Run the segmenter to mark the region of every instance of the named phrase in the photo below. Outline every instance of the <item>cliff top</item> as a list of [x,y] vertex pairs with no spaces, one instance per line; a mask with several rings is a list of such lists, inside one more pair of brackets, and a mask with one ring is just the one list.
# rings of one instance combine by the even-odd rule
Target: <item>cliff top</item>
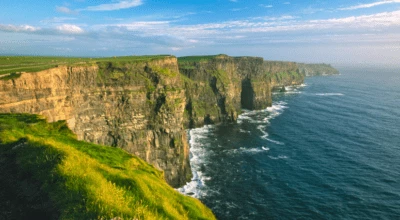
[[244,59],[248,58],[253,59],[263,59],[262,57],[244,56],[231,56],[224,54],[220,54],[216,55],[210,55],[194,56],[190,56],[178,57],[178,62],[203,62],[208,61],[214,59],[224,59],[228,58],[237,59]]
[[169,57],[175,57],[170,55],[154,55],[152,56],[132,56],[110,57],[93,58],[87,57],[69,57],[47,56],[0,56],[0,75],[22,72],[35,72],[56,67],[60,65],[89,65],[100,62],[146,62],[155,60],[162,59]]
[[218,55],[208,55],[194,56],[190,56],[178,57],[178,62],[201,62],[208,61],[215,58],[220,57],[228,57],[228,56],[224,54],[220,54]]

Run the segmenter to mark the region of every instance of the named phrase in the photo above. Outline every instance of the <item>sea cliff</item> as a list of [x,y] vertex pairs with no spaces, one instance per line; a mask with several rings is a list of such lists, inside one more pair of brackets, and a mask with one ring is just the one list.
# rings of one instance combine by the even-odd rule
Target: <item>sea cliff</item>
[[164,172],[165,179],[172,186],[176,187],[185,183],[191,176],[189,161],[189,148],[186,137],[186,129],[207,124],[235,121],[243,108],[248,109],[261,109],[271,105],[271,92],[273,88],[303,83],[304,77],[295,63],[267,61],[257,57],[231,57],[224,55],[201,57],[183,57],[178,59],[172,56],[161,56],[150,59],[120,59],[63,65],[37,72],[26,72],[14,77],[0,80],[0,113],[26,113],[44,115],[49,123],[65,119],[69,128],[76,134],[78,139],[94,143],[122,148],[132,154],[136,155]]
[[298,63],[299,71],[303,74],[308,77],[313,76],[321,76],[334,75],[339,74],[339,71],[333,67],[329,64],[312,64]]
[[185,118],[184,123],[187,128],[197,127],[207,124],[236,121],[237,117],[241,112],[241,108],[252,110],[265,108],[272,105],[271,91],[274,87],[294,85],[295,84],[301,84],[304,79],[304,75],[300,74],[296,63],[290,62],[285,62],[265,61],[259,57],[231,57],[224,55],[217,56],[189,57],[183,57],[179,58],[179,68],[185,82],[185,89],[187,102],[185,112]]

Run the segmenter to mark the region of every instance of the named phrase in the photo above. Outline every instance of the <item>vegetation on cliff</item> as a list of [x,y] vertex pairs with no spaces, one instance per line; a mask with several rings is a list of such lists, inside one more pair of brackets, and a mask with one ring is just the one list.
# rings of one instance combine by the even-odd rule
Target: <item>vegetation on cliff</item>
[[165,58],[171,55],[154,55],[152,56],[131,56],[113,57],[91,58],[68,57],[48,56],[0,56],[0,76],[4,74],[16,73],[23,72],[35,72],[52,68],[56,67],[60,65],[90,65],[95,64],[99,62],[113,62],[117,63],[130,62],[145,62]]
[[300,63],[298,64],[300,72],[306,76],[315,76],[328,75],[332,75],[339,74],[339,71],[331,66],[330,64],[308,64]]
[[125,152],[121,149],[92,144],[76,140],[75,135],[69,130],[64,121],[48,123],[39,116],[24,114],[0,114],[0,219],[110,219],[114,218],[123,219],[214,219],[212,212],[197,200],[180,194],[170,187],[163,179],[163,174],[142,160]]

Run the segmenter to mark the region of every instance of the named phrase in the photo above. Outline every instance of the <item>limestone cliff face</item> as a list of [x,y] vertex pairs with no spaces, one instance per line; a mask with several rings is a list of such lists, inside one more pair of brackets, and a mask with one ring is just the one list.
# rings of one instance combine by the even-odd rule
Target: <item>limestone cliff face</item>
[[270,75],[271,81],[271,85],[272,89],[279,89],[286,86],[297,85],[302,84],[304,80],[304,74],[300,73],[297,63],[291,62],[269,61],[264,61],[264,65]]
[[[253,93],[251,86],[250,79],[251,75],[255,75],[259,72],[258,68],[262,65],[262,59],[258,58],[249,58],[237,59],[226,56],[218,56],[214,58],[206,61],[199,61],[180,62],[180,71],[185,79],[186,96],[188,101],[186,107],[186,119],[185,123],[186,127],[197,127],[205,124],[209,124],[221,122],[235,121],[241,109],[242,103],[242,84],[248,84],[249,93]],[[249,99],[249,103],[254,101]]]
[[17,79],[0,81],[0,113],[30,113],[44,115],[49,121],[66,120],[79,139],[101,144],[120,147],[144,159],[159,169],[164,170],[166,179],[172,186],[177,186],[185,182],[191,174],[190,172],[186,134],[183,128],[183,116],[186,100],[183,84],[180,78],[176,57],[170,57],[148,62],[137,62],[121,63],[105,62],[87,66],[63,66],[35,73],[24,73]]
[[271,91],[273,87],[301,84],[304,79],[304,75],[300,74],[296,63],[288,62],[265,61],[261,58],[255,57],[231,57],[223,55],[212,57],[184,57],[179,59],[179,66],[181,74],[184,76],[185,80],[186,97],[188,101],[185,114],[185,127],[196,127],[206,124],[230,121],[235,121],[242,108],[253,110],[266,108],[272,104]]
[[131,153],[136,155],[164,171],[167,182],[175,187],[183,184],[190,178],[189,151],[185,128],[197,127],[206,124],[222,122],[235,122],[242,109],[261,109],[271,105],[271,91],[273,87],[303,83],[304,76],[300,74],[295,63],[265,61],[261,58],[253,57],[232,57],[222,55],[204,59],[180,59],[179,66],[176,57],[166,57],[145,61],[103,61],[91,64],[81,64],[69,66],[63,66],[34,73],[23,73],[19,78],[4,80],[0,80],[0,113],[28,113],[44,115],[49,122],[65,120],[80,140],[122,148]]

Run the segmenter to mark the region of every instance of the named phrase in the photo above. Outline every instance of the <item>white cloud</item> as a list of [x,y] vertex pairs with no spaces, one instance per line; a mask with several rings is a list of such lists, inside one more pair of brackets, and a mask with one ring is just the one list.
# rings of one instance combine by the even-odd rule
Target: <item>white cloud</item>
[[40,30],[40,28],[31,26],[29,25],[22,25],[18,26],[12,25],[4,25],[0,24],[0,31],[11,32],[35,32]]
[[67,21],[75,20],[78,18],[70,17],[52,17],[54,18],[50,18],[42,20],[41,23],[63,23]]
[[245,10],[249,8],[247,7],[243,8],[234,8],[229,10],[235,12]]
[[90,6],[85,9],[85,10],[92,11],[110,11],[124,9],[135,7],[139,6],[143,4],[142,0],[124,0],[122,1],[118,1],[117,3],[103,4],[95,6]]
[[57,6],[56,8],[56,12],[57,11],[61,13],[70,14],[76,14],[76,11],[72,10],[67,7],[63,6]]
[[84,30],[78,26],[70,24],[62,24],[64,25],[57,26],[56,29],[57,30],[61,33],[68,34],[80,34],[84,33]]
[[272,8],[273,6],[274,5],[269,5],[261,4],[258,6],[266,8]]
[[253,17],[250,19],[257,20],[274,21],[277,21],[292,20],[297,18],[299,18],[294,16],[288,15],[281,15],[283,16],[275,17],[268,16],[258,17]]
[[[143,40],[156,38],[163,43],[173,42],[173,47],[177,47],[182,44],[213,42],[225,44],[233,41],[240,42],[244,38],[248,38],[255,42],[259,38],[261,42],[266,37],[280,39],[283,35],[291,38],[297,35],[307,36],[309,32],[318,35],[337,33],[345,34],[356,33],[375,33],[379,32],[383,29],[393,32],[400,30],[400,11],[394,11],[369,15],[355,16],[341,18],[314,20],[299,20],[295,17],[291,16],[250,18],[246,20],[238,20],[215,23],[209,23],[190,25],[180,25],[170,21],[133,22],[133,23],[96,26],[97,33],[106,33],[114,37],[120,37],[126,39],[138,39]],[[271,33],[266,36],[265,33]]]
[[[144,53],[152,53],[155,48],[160,48],[157,52],[175,51],[180,54],[189,51],[211,51],[224,50],[228,48],[261,48],[266,45],[273,47],[284,45],[314,45],[333,44],[340,45],[349,44],[366,45],[370,43],[375,45],[380,44],[400,45],[400,10],[396,11],[358,16],[352,16],[340,18],[310,20],[306,20],[289,15],[274,17],[250,17],[246,19],[221,22],[192,24],[183,24],[178,20],[166,20],[140,21],[128,23],[120,23],[116,20],[114,24],[106,24],[90,26],[73,24],[67,24],[69,19],[60,17],[54,20],[61,21],[65,20],[65,22],[53,24],[50,28],[41,28],[28,25],[17,26],[11,25],[0,25],[0,31],[10,32],[3,34],[12,37],[19,36],[23,39],[38,37],[45,39],[57,39],[61,37],[74,37],[67,43],[60,42],[54,43],[54,47],[71,48],[75,51],[93,51],[106,45],[112,51],[119,53],[131,50],[140,50]],[[11,32],[25,33],[18,35]]]
[[380,1],[367,4],[361,4],[353,6],[341,8],[338,9],[340,10],[354,10],[358,9],[369,8],[381,5],[388,4],[396,3],[400,3],[400,0],[383,0],[385,1]]
[[338,26],[352,28],[346,25],[351,25],[355,28],[372,27],[381,27],[396,26],[400,26],[400,11],[395,11],[393,12],[387,12],[370,15],[354,16],[343,18],[334,19],[320,20],[311,20],[310,23],[317,24],[320,26],[324,26],[327,25],[331,27]]

